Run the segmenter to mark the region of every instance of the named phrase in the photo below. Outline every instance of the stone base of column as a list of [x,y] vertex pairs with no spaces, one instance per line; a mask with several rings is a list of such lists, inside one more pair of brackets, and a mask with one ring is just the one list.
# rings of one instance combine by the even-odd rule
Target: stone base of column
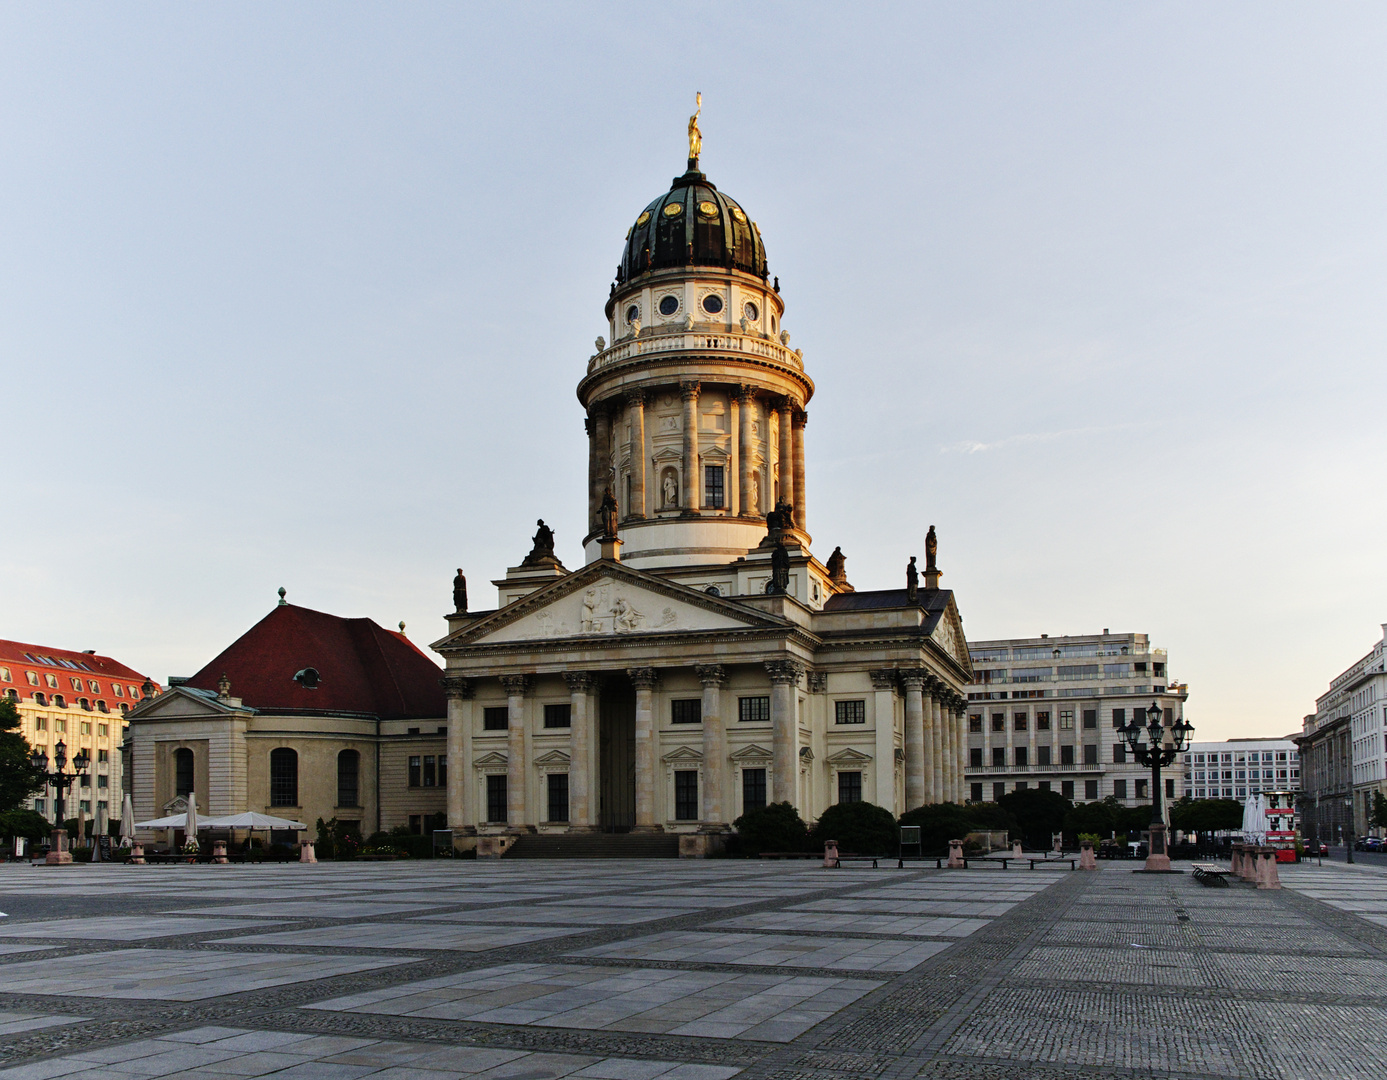
[[534,834],[538,832],[537,827],[533,825],[507,825],[505,834],[511,836]]
[[631,831],[634,834],[661,834],[665,832],[664,828],[661,824],[639,825],[632,826]]
[[684,833],[679,835],[679,855],[680,859],[691,858],[706,858],[722,854],[726,848],[726,833],[706,833],[701,831],[697,833]]
[[478,835],[478,828],[474,825],[465,825],[463,826],[452,826],[451,828],[455,837],[462,836],[474,836]]
[[592,824],[586,825],[570,824],[565,832],[568,834],[595,834],[599,833],[603,830],[600,825]]

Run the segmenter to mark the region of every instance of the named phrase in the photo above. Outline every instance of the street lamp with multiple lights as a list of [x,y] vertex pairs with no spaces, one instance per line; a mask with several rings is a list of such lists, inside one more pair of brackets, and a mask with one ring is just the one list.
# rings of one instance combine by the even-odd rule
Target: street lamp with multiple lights
[[[1132,721],[1119,729],[1139,764],[1151,766],[1152,772],[1152,815],[1150,827],[1150,845],[1145,871],[1170,872],[1167,835],[1162,808],[1161,767],[1174,763],[1177,756],[1185,751],[1193,726],[1180,717],[1167,727],[1162,722],[1163,710],[1155,701],[1145,712],[1146,726],[1142,727],[1140,710],[1134,710]],[[1143,733],[1147,743],[1142,744]]]
[[37,771],[44,773],[48,784],[55,789],[55,828],[52,834],[51,846],[45,862],[51,865],[72,863],[64,817],[64,794],[66,789],[86,779],[85,773],[91,760],[85,749],[80,749],[72,760],[73,772],[68,774],[65,770],[68,763],[65,743],[59,740],[54,747],[54,758],[55,772],[48,772],[48,757],[41,749],[35,748],[30,755],[30,764]]

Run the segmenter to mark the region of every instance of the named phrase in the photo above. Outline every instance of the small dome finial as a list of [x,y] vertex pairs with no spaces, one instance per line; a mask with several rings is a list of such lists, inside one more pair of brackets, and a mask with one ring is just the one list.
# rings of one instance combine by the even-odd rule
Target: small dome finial
[[405,630],[406,624],[402,619],[398,624],[400,633],[403,634]]
[[698,162],[701,152],[701,131],[698,125],[698,119],[701,112],[701,92],[696,92],[696,111],[690,118],[688,124],[689,153],[688,158],[688,169],[695,172],[698,167]]
[[286,590],[282,585],[278,590],[278,594],[279,598],[277,606],[287,606],[286,595]]

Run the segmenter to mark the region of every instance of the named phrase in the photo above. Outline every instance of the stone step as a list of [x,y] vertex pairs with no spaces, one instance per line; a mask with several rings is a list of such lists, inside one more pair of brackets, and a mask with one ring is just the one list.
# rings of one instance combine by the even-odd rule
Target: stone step
[[679,853],[679,840],[676,834],[596,834],[529,834],[520,836],[504,854],[503,858],[585,858],[670,859],[677,858]]

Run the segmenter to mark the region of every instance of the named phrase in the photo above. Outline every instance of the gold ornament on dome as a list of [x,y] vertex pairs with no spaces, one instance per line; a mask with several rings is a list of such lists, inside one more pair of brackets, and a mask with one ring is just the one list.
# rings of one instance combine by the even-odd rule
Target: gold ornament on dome
[[636,222],[636,226],[643,226],[650,220],[651,216],[650,212],[647,210],[641,213]]
[[675,217],[683,212],[683,206],[677,203],[673,203],[665,206],[663,210],[664,215],[669,218]]
[[741,208],[733,206],[731,211],[735,219],[740,223],[744,225],[748,222],[745,214]]
[[704,201],[699,203],[698,208],[699,212],[704,216],[715,219],[718,215],[718,210],[716,204],[711,201]]

